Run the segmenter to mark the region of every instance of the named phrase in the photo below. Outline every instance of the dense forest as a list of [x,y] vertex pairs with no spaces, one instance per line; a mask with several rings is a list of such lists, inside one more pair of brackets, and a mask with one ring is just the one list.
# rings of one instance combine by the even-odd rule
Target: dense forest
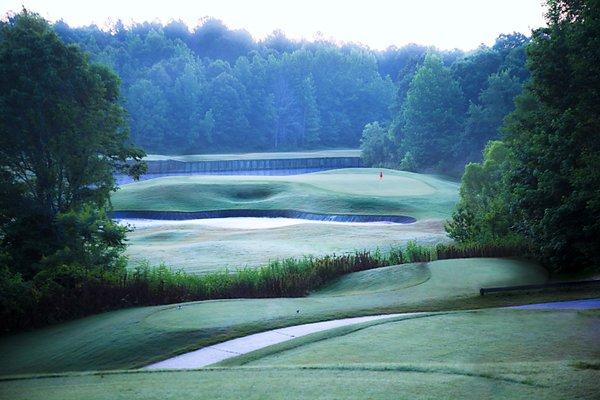
[[548,1],[547,27],[535,30],[527,52],[528,64],[532,77],[516,100],[516,109],[506,118],[501,141],[492,141],[486,146],[483,162],[467,164],[463,177],[458,207],[447,227],[450,236],[462,244],[523,243],[529,247],[533,255],[553,270],[571,272],[597,268],[600,264],[600,223],[598,217],[600,210],[600,76],[600,45],[600,2]]
[[[377,51],[351,44],[340,46],[324,41],[295,43],[277,31],[263,41],[254,41],[246,31],[231,31],[218,20],[209,19],[191,32],[182,22],[172,22],[166,25],[147,23],[126,27],[118,22],[110,32],[95,27],[71,28],[60,21],[53,27],[65,42],[78,44],[96,62],[110,66],[121,77],[124,107],[128,110],[133,142],[149,152],[166,153],[202,153],[220,151],[271,150],[347,147],[358,147],[365,125],[377,122],[378,129],[366,130],[363,142],[369,164],[401,164],[408,168],[420,169],[431,166],[458,171],[467,159],[478,159],[486,140],[497,137],[497,129],[505,115],[512,110],[512,101],[527,76],[524,47],[529,39],[520,34],[501,35],[492,47],[482,46],[473,52],[443,51],[416,45]],[[436,154],[430,154],[416,138],[419,128],[436,139]],[[452,113],[442,116],[437,110],[448,108]],[[434,99],[428,88],[439,90]],[[375,142],[385,142],[384,148],[378,148]]]
[[479,160],[482,149],[488,141],[499,137],[503,120],[514,108],[514,98],[521,92],[523,84],[530,77],[525,62],[525,49],[530,40],[522,34],[500,35],[491,49],[483,46],[471,53],[458,58],[448,65],[441,53],[429,51],[416,58],[399,72],[391,122],[377,121],[366,125],[362,137],[363,158],[368,165],[381,165],[416,171],[431,171],[460,175],[466,162]]

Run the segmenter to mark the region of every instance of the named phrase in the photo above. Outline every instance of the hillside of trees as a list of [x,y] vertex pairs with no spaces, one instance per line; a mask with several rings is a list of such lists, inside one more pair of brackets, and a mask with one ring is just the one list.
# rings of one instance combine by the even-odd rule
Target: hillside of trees
[[[192,31],[182,22],[172,22],[166,25],[147,23],[126,27],[118,22],[110,32],[94,27],[72,28],[59,21],[53,27],[65,42],[78,44],[94,61],[112,67],[121,78],[124,107],[129,111],[132,141],[150,153],[202,153],[224,151],[264,151],[322,148],[359,147],[365,125],[376,122],[386,137],[363,137],[363,147],[369,147],[371,141],[385,141],[385,148],[366,149],[373,154],[365,159],[368,164],[392,164],[412,168],[432,167],[443,169],[479,157],[486,140],[494,137],[503,117],[512,109],[512,100],[527,77],[524,46],[529,40],[521,34],[501,35],[492,47],[482,47],[468,54],[458,50],[444,52],[418,45],[409,45],[377,52],[357,45],[338,45],[324,41],[294,42],[277,31],[263,41],[255,42],[247,32],[230,30],[217,20],[209,19]],[[417,127],[441,139],[433,163],[425,159],[430,157],[414,137],[420,134],[410,127]],[[434,111],[450,105],[452,112],[441,131]],[[439,87],[441,99],[450,103],[435,103],[427,87]],[[422,109],[422,102],[429,104],[429,109]]]

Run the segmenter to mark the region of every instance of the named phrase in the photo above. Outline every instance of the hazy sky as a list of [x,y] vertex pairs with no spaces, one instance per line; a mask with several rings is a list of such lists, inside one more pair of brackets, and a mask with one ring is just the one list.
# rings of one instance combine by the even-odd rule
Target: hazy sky
[[0,11],[3,15],[8,11],[19,11],[22,5],[52,21],[62,19],[72,26],[88,25],[92,23],[102,26],[120,19],[125,23],[148,21],[167,22],[172,19],[181,19],[191,27],[197,26],[203,17],[211,16],[220,19],[230,28],[247,30],[254,37],[260,40],[276,29],[282,30],[288,37],[296,39],[313,39],[318,36],[339,41],[362,43],[381,50],[391,45],[400,46],[409,43],[432,45],[442,49],[460,48],[466,50],[473,49],[481,43],[491,44],[498,34],[516,31],[526,33],[543,24],[543,11],[542,0],[370,0],[363,1],[349,0],[211,0],[189,1],[179,0],[156,1],[102,0],[1,0]]

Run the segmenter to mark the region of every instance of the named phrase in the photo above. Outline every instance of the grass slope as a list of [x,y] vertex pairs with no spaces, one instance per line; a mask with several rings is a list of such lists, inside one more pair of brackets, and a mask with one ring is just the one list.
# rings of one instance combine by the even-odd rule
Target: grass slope
[[185,155],[164,155],[150,154],[144,159],[148,161],[168,160],[185,161],[212,161],[235,160],[257,160],[280,159],[313,158],[338,157],[360,157],[361,153],[361,149],[341,149],[339,150],[300,151],[298,152],[274,152],[252,153],[226,154],[207,154]]
[[238,299],[200,302],[177,305],[129,309],[97,315],[31,332],[0,338],[0,349],[4,362],[0,364],[0,375],[13,374],[114,369],[138,367],[170,356],[224,340],[274,328],[341,317],[393,312],[481,307],[542,301],[545,296],[490,296],[480,297],[478,291],[481,286],[497,286],[546,282],[546,272],[539,266],[522,261],[498,259],[439,260],[428,264],[389,267],[347,275],[305,298],[255,299]]
[[183,398],[236,399],[241,397],[249,399],[347,399],[457,399],[501,398],[506,399],[588,399],[597,398],[597,382],[600,377],[600,343],[596,340],[600,325],[600,312],[509,310],[497,309],[432,315],[389,322],[369,323],[359,327],[347,327],[316,334],[269,348],[270,352],[259,351],[242,357],[244,366],[235,366],[236,359],[230,360],[229,367],[211,368],[196,371],[120,372],[85,374],[69,374],[50,377],[0,381],[0,399],[143,399],[150,398],[179,399]]
[[316,213],[383,214],[406,215],[421,219],[433,218],[444,219],[450,215],[458,196],[458,184],[428,175],[389,170],[385,170],[385,180],[379,181],[379,169],[361,169],[346,169],[291,176],[201,176],[167,177],[144,181],[124,186],[114,194],[112,199],[115,210],[198,211],[234,209],[290,209]]

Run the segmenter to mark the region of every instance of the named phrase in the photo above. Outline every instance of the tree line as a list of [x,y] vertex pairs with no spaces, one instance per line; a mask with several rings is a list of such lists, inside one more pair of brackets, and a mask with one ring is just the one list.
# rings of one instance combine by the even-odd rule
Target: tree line
[[168,153],[200,153],[221,151],[278,150],[343,147],[357,147],[363,127],[369,121],[390,119],[389,108],[394,96],[394,84],[391,78],[380,74],[376,54],[367,49],[352,45],[340,47],[327,42],[307,43],[291,42],[279,33],[262,42],[254,42],[246,32],[229,30],[219,21],[209,20],[191,33],[184,24],[175,22],[165,25],[146,23],[125,27],[118,23],[112,31],[102,31],[95,27],[71,28],[62,22],[53,26],[62,39],[69,43],[74,43],[90,54],[93,61],[107,65],[114,69],[122,79],[123,104],[129,113],[132,141],[149,152]]
[[[72,28],[60,21],[53,26],[63,41],[76,44],[91,55],[93,61],[111,66],[122,79],[123,106],[128,110],[132,141],[149,152],[166,153],[197,153],[221,151],[267,151],[324,148],[358,147],[365,125],[376,122],[387,131],[389,138],[366,134],[363,140],[367,164],[388,164],[417,169],[433,166],[441,170],[458,164],[478,157],[487,139],[495,136],[497,127],[528,74],[524,64],[524,47],[529,39],[521,34],[501,35],[492,47],[483,46],[467,54],[459,50],[441,51],[425,46],[413,45],[377,51],[351,44],[339,46],[325,41],[294,42],[277,31],[263,41],[254,41],[247,32],[227,29],[219,20],[209,19],[192,31],[182,22],[136,24],[126,27],[118,22],[110,32],[94,27]],[[436,154],[422,154],[422,141],[432,138],[440,142]],[[440,101],[431,103],[427,87],[438,88]],[[442,118],[435,110],[445,110],[450,107],[452,114]],[[386,141],[384,148],[372,147],[371,142]],[[434,156],[434,163],[424,158]]]
[[366,164],[374,166],[387,166],[406,170],[439,172],[459,176],[467,162],[480,160],[482,150],[487,142],[500,136],[499,130],[506,115],[514,109],[514,98],[521,92],[523,84],[529,79],[529,73],[525,64],[525,49],[530,39],[520,33],[500,35],[492,47],[482,46],[472,53],[462,56],[447,64],[439,53],[432,51],[424,53],[405,66],[397,83],[395,102],[392,108],[393,116],[391,121],[375,121],[365,126],[361,140],[361,146]]

